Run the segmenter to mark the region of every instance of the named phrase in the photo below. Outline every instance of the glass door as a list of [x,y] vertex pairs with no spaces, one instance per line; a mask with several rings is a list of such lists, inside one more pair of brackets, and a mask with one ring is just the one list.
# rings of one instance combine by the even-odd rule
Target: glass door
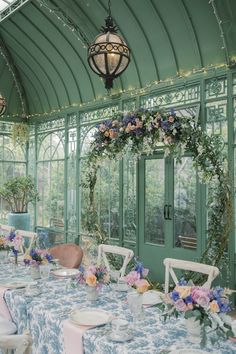
[[149,268],[151,278],[164,282],[164,270],[163,261],[165,257],[193,260],[196,260],[200,251],[201,245],[197,238],[197,234],[200,234],[199,222],[200,212],[199,214],[200,193],[198,192],[196,172],[191,157],[187,156],[183,158],[181,163],[176,163],[176,161],[170,158],[164,158],[163,152],[154,156],[142,158],[139,163],[139,255],[145,266]]

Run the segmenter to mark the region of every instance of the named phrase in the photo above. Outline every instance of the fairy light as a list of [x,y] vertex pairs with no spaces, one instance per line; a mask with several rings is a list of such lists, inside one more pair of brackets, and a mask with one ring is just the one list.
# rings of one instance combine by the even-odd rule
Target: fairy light
[[225,51],[225,53],[226,61],[229,66],[230,63],[230,59],[228,50],[226,42],[225,35],[223,29],[223,25],[222,21],[219,16],[215,2],[215,0],[210,0],[209,3],[211,5],[216,19],[219,27],[220,35],[222,41],[222,45],[221,49]]
[[[10,72],[13,79],[14,84],[16,88],[20,100],[22,111],[22,115],[25,116],[26,114],[25,108],[25,104],[23,98],[22,89],[20,83],[19,85],[19,80],[17,77],[17,73],[15,68],[13,64],[12,64],[8,54],[7,55],[7,50],[5,47],[3,42],[1,40],[0,45],[0,54],[3,58],[9,71]],[[15,116],[18,116],[19,118],[19,114]],[[6,117],[6,115],[3,116]]]
[[81,42],[83,48],[85,49],[89,46],[89,42],[86,35],[85,34],[73,21],[73,20],[64,14],[61,9],[57,8],[52,9],[45,0],[35,0],[39,3],[40,7],[42,7],[46,9],[50,14],[55,16],[55,17],[63,26],[64,27],[71,31],[78,41]]

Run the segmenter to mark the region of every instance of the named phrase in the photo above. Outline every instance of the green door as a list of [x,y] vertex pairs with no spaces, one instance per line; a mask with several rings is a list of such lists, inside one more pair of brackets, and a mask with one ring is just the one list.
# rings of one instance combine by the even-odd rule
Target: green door
[[196,260],[200,253],[202,245],[200,239],[197,235],[201,235],[203,226],[199,221],[201,215],[201,211],[199,207],[201,196],[198,186],[196,172],[191,157],[187,156],[183,158],[181,163],[177,163],[173,158],[164,158],[164,153],[159,153],[154,156],[141,158],[139,164],[139,256],[144,265],[150,269],[150,278],[162,282],[164,281],[164,270],[163,261],[166,257],[191,260]]

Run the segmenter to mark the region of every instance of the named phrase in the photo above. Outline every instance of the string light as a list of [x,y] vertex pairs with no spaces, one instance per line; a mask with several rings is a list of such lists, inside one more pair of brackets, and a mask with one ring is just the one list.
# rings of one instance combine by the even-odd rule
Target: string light
[[[130,87],[125,90],[120,90],[112,95],[105,96],[101,97],[100,96],[96,99],[82,103],[80,102],[77,103],[75,102],[70,105],[66,105],[61,107],[57,109],[54,109],[49,112],[37,113],[31,114],[27,116],[28,118],[35,117],[44,117],[57,114],[63,113],[67,110],[73,108],[77,108],[81,109],[88,108],[96,104],[96,105],[101,104],[110,99],[111,101],[115,98],[117,98],[117,92],[120,99],[121,98],[128,99],[143,95],[148,94],[158,87],[163,85],[168,86],[176,84],[180,80],[186,79],[184,85],[188,84],[187,83],[187,79],[192,75],[204,74],[205,75],[214,72],[214,76],[217,70],[229,70],[229,66],[225,64],[214,65],[212,64],[209,66],[198,69],[195,68],[191,71],[183,72],[179,72],[179,74],[173,77],[166,78],[165,80],[156,80],[151,82],[147,84],[141,88],[136,88]],[[9,115],[4,117],[13,118],[20,115]],[[236,57],[232,57],[231,60],[235,60]]]
[[[21,86],[19,83],[19,79],[16,77],[18,76],[15,68],[13,63],[11,63],[11,60],[7,52],[7,47],[6,49],[3,42],[1,39],[0,46],[0,54],[3,58],[9,71],[10,71],[15,86],[20,100],[22,111],[22,115],[25,116],[26,116],[25,105],[23,98],[23,96]],[[19,114],[15,116],[18,116],[19,118]],[[3,116],[6,117],[6,115]]]
[[63,27],[69,29],[72,33],[77,39],[77,40],[81,42],[83,48],[85,49],[89,46],[89,42],[84,32],[74,23],[72,19],[65,15],[60,8],[55,8],[55,7],[52,9],[45,0],[35,0],[39,3],[40,7],[44,7],[51,14],[55,16],[58,21],[62,23]]

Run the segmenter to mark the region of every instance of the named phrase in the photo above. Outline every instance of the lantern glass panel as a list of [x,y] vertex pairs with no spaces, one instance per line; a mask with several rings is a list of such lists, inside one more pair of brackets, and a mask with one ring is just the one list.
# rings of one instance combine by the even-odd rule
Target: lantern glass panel
[[120,56],[119,54],[111,53],[112,54],[107,54],[107,58],[109,74],[112,74],[116,69],[118,65],[120,60]]
[[123,71],[127,66],[129,61],[127,57],[123,56],[122,59],[119,69],[117,70],[116,75],[117,75]]
[[100,74],[105,74],[107,73],[105,63],[105,55],[103,54],[98,54],[94,56],[94,61],[98,68],[99,68]]

